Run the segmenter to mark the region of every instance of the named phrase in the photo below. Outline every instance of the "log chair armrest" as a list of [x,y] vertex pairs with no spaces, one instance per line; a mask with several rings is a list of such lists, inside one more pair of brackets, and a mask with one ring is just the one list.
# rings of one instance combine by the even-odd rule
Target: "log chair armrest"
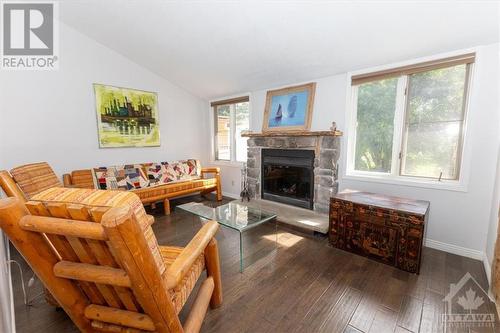
[[217,175],[221,174],[220,173],[220,168],[218,167],[206,167],[201,169],[201,174],[202,178],[205,178],[205,174],[209,174],[209,173]]
[[206,247],[210,241],[215,235],[219,227],[218,223],[214,221],[209,221],[203,226],[170,266],[168,268],[165,275],[165,282],[168,289],[174,289],[182,280],[182,279],[189,270],[197,258],[202,254],[203,254]]
[[8,197],[14,197],[18,198],[23,202],[27,201],[26,200],[26,196],[25,195],[18,186],[8,171],[4,170],[0,170],[0,187]]

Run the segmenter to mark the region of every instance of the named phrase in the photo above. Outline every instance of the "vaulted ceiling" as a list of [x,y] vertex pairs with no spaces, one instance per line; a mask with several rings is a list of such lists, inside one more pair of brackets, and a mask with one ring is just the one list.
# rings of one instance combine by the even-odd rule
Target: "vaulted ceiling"
[[147,68],[197,96],[207,99],[313,79],[344,72],[499,41],[498,3],[493,1],[357,1],[170,1],[150,0],[136,1],[128,0],[61,0],[60,15],[63,22]]

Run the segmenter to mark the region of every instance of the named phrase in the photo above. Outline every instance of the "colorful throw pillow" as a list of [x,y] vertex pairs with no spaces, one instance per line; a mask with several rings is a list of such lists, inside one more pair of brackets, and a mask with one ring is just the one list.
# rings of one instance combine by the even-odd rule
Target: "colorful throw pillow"
[[141,165],[122,165],[124,166],[101,167],[93,169],[97,187],[98,189],[107,190],[129,190],[143,188],[149,186],[149,183],[142,169]]
[[151,186],[160,185],[175,182],[186,181],[199,178],[200,173],[198,160],[193,159],[188,160],[169,162],[151,163],[146,166],[147,176]]

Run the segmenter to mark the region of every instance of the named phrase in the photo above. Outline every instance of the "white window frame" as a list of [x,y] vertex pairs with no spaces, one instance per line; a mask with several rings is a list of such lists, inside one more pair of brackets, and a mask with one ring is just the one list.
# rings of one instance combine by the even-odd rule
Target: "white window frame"
[[467,191],[469,168],[466,158],[469,154],[466,148],[468,113],[474,69],[474,64],[470,64],[466,78],[464,116],[462,129],[460,158],[458,164],[460,172],[457,180],[438,179],[400,175],[400,171],[402,164],[399,155],[402,150],[406,110],[408,79],[408,75],[398,76],[397,94],[395,106],[394,129],[392,153],[391,170],[389,173],[354,170],[355,156],[357,114],[357,94],[358,86],[351,86],[351,77],[355,74],[347,75],[348,90],[350,97],[347,102],[346,117],[348,127],[347,140],[347,150],[345,172],[343,179],[352,180],[359,180],[371,182],[391,184],[465,192]]
[[[214,165],[235,167],[239,168],[243,166],[245,162],[237,161],[236,158],[236,150],[232,147],[236,147],[236,131],[235,127],[236,123],[236,118],[234,104],[236,103],[228,103],[228,105],[231,105],[230,110],[230,160],[222,160],[216,159],[216,139],[215,126],[216,116],[215,107],[209,105],[209,111],[211,146],[210,163]],[[236,98],[243,96],[249,96],[249,128],[251,128],[252,117],[251,106],[251,97],[249,93],[241,95],[226,97],[219,99],[222,100]]]

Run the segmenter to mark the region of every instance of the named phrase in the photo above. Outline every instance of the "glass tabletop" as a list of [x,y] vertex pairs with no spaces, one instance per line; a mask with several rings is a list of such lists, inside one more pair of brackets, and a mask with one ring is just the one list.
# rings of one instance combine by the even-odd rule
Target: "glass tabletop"
[[270,220],[276,217],[276,214],[260,210],[261,209],[249,207],[239,203],[238,201],[233,201],[229,203],[219,206],[215,208],[207,206],[202,203],[193,202],[176,206],[179,208],[189,212],[205,219],[214,220],[223,225],[241,232]]

